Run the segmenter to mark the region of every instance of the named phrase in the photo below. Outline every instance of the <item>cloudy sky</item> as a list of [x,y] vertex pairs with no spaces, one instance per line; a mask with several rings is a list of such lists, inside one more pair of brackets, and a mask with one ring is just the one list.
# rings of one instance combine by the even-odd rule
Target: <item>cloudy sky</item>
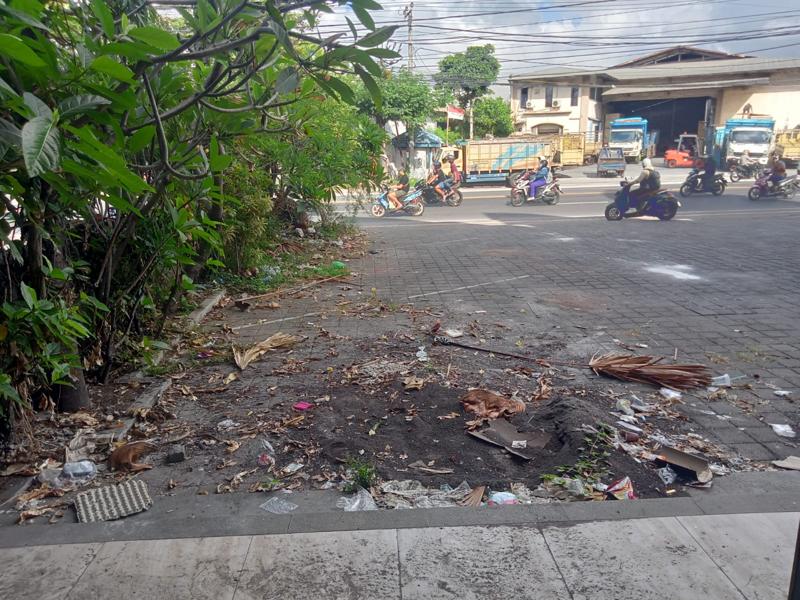
[[[559,0],[552,1],[487,0],[415,0],[413,12],[414,18],[413,38],[415,69],[427,75],[434,73],[441,57],[473,45],[493,43],[502,66],[500,82],[506,80],[508,75],[535,72],[540,69],[567,68],[591,69],[611,66],[632,58],[680,44],[730,52],[777,57],[800,58],[800,4],[797,0],[756,2],[749,0]],[[372,13],[377,24],[404,24],[403,10],[409,3],[402,0],[378,0],[385,9]],[[344,17],[357,21],[349,8],[342,7],[322,19],[320,29],[323,34],[348,30]],[[391,40],[405,58],[408,53],[408,34],[405,24]]]

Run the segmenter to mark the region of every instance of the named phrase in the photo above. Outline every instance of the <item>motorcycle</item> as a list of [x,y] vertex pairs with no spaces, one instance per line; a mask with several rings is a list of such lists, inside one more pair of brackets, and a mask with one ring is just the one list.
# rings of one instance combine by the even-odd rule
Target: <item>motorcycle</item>
[[752,178],[757,179],[760,177],[763,167],[757,163],[753,163],[746,165],[742,165],[738,159],[731,159],[728,164],[730,178],[732,182],[736,182],[742,179]]
[[800,185],[797,176],[787,177],[773,186],[770,184],[771,171],[765,171],[756,181],[756,183],[752,186],[748,192],[749,200],[756,201],[762,198],[779,196],[788,199],[793,198],[796,194]]
[[427,205],[434,205],[446,203],[448,206],[455,207],[459,206],[463,201],[463,195],[460,189],[460,183],[455,184],[451,184],[450,189],[446,191],[444,202],[442,202],[442,198],[436,193],[434,186],[426,184],[422,181],[423,189],[422,200]]
[[551,205],[557,204],[563,192],[558,182],[558,177],[554,175],[550,182],[538,189],[535,198],[531,199],[529,197],[530,181],[521,177],[516,180],[511,191],[511,205],[517,207],[522,205],[526,202],[540,200],[546,204]]
[[401,208],[394,208],[388,197],[390,189],[383,185],[382,192],[373,202],[370,208],[371,214],[375,217],[381,218],[388,213],[392,214],[404,212],[412,216],[419,216],[423,214],[424,210],[424,203],[422,200],[424,182],[417,184],[414,190],[399,199],[402,204]]
[[605,208],[605,218],[610,221],[619,221],[625,218],[644,216],[655,216],[662,220],[669,220],[673,218],[681,204],[672,193],[666,190],[659,190],[642,197],[631,199],[626,212],[622,212],[622,206],[625,195],[630,193],[629,188],[631,183],[627,181],[620,182],[620,189],[616,192],[614,201]]
[[726,189],[727,183],[723,174],[721,173],[716,174],[714,180],[709,188],[704,187],[702,178],[699,173],[699,169],[692,169],[680,189],[681,196],[686,197],[698,193],[711,193],[716,196],[722,195]]

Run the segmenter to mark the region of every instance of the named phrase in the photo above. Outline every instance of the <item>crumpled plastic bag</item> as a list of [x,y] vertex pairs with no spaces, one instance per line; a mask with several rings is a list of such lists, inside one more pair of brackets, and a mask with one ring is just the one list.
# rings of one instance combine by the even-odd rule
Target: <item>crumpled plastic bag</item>
[[384,483],[381,487],[383,503],[391,508],[400,509],[423,508],[437,508],[458,506],[458,502],[462,500],[473,490],[465,480],[458,487],[452,488],[446,484],[437,489],[426,488],[421,482],[414,480],[406,480],[400,481],[396,480]]
[[372,510],[379,510],[373,498],[369,492],[363,488],[359,488],[358,492],[352,496],[348,497],[341,497],[337,502],[337,507],[343,508],[345,512],[365,511]]

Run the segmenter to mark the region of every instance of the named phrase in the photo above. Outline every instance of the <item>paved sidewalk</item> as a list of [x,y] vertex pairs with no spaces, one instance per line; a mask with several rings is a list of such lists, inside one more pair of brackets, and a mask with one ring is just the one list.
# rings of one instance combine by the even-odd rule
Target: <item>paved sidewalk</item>
[[558,525],[394,529],[53,545],[0,550],[4,573],[0,581],[0,597],[19,600],[106,598],[235,599],[424,599],[455,598],[574,599],[665,598],[718,600],[782,600],[786,599],[800,512],[671,517]]

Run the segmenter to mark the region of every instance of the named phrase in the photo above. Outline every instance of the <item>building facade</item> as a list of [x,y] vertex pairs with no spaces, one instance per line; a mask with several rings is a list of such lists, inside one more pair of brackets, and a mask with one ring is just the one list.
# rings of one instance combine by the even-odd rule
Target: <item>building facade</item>
[[634,60],[609,69],[594,71],[556,71],[511,77],[511,107],[518,135],[526,135],[581,133],[592,139],[606,130],[608,121],[619,116],[648,118],[652,129],[660,133],[659,152],[669,147],[680,133],[699,133],[712,127],[722,125],[730,118],[752,115],[768,115],[775,119],[777,129],[791,129],[800,125],[800,59],[777,59],[740,56],[683,47],[679,47]]

